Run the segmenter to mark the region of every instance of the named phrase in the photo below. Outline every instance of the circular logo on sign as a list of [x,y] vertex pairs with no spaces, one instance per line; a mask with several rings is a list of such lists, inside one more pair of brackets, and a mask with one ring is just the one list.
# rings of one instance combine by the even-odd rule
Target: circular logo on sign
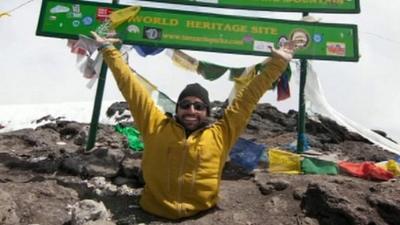
[[78,20],[74,20],[72,23],[73,27],[78,27],[80,25],[80,21]]
[[243,37],[243,41],[247,43],[250,43],[254,41],[254,40],[253,36],[250,35],[246,35]]
[[304,30],[298,29],[292,32],[290,40],[294,42],[295,42],[295,48],[302,49],[307,47],[309,43],[309,36]]
[[140,28],[135,25],[130,25],[127,27],[127,31],[130,33],[139,33],[140,30],[138,29]]
[[323,39],[322,34],[317,33],[313,35],[313,41],[317,43],[323,42],[322,41]]
[[93,22],[93,18],[89,16],[85,16],[87,17],[84,17],[82,21],[84,25],[88,26],[92,24]]
[[147,27],[145,27],[144,32],[144,38],[152,40],[160,40],[161,38],[161,29],[157,28]]
[[286,42],[288,42],[288,38],[287,37],[283,35],[284,36],[280,36],[279,40],[278,38],[278,43],[279,47],[283,47]]

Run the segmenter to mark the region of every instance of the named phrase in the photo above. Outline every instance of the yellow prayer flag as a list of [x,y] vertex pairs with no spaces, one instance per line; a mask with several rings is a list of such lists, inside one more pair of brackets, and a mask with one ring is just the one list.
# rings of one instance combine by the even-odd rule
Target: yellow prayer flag
[[145,78],[138,74],[137,75],[137,76],[139,80],[146,90],[148,91],[150,95],[155,91],[157,90],[157,87],[151,83]]
[[129,22],[130,21],[138,14],[140,10],[140,6],[132,6],[125,8],[115,11],[110,14],[111,27],[115,29],[117,27],[123,23],[127,21]]
[[238,94],[238,92],[239,92],[251,82],[255,77],[257,75],[256,72],[255,66],[251,66],[253,67],[246,68],[246,69],[242,75],[234,78],[233,79],[235,83],[235,88]]
[[228,98],[229,102],[230,105],[235,98],[236,98],[237,94],[241,92],[245,86],[246,87],[249,84],[252,79],[254,79],[257,74],[256,75],[256,70],[255,66],[250,66],[252,67],[247,67],[243,73],[240,76],[236,77],[233,78],[234,84],[234,85]]
[[296,154],[280,150],[276,148],[272,148],[274,149],[269,149],[268,153],[269,165],[268,171],[271,173],[275,173],[294,174],[300,174],[301,172],[301,156]]
[[0,12],[0,18],[3,16],[12,16],[7,12]]
[[172,60],[174,64],[184,69],[194,72],[196,72],[199,64],[199,61],[196,59],[190,56],[179,50],[174,50],[172,56]]
[[392,172],[395,177],[400,176],[400,165],[394,160],[391,160],[387,161],[381,162],[374,164],[390,172]]

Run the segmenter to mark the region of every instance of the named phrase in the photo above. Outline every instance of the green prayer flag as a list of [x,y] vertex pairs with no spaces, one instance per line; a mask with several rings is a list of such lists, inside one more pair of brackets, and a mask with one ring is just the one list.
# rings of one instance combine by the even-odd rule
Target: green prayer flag
[[302,172],[305,174],[312,174],[331,175],[337,175],[338,173],[338,169],[336,163],[328,161],[326,161],[314,158],[309,158],[305,157],[302,161],[301,164]]
[[199,61],[199,64],[197,69],[197,73],[202,75],[205,79],[212,81],[217,79],[223,75],[225,74],[225,72],[229,69],[226,67],[222,66],[207,62],[203,61]]
[[136,129],[133,127],[125,127],[119,124],[118,124],[114,126],[115,130],[116,131],[120,133],[127,137],[128,141],[128,146],[134,151],[141,151],[144,149],[144,145],[141,139],[140,138],[140,132]]
[[230,71],[229,80],[233,81],[235,77],[238,77],[242,75],[246,69],[247,68],[230,68]]

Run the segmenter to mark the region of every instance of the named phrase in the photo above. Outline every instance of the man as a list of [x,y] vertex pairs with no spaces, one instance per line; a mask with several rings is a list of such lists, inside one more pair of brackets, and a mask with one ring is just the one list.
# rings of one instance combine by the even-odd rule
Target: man
[[198,84],[190,84],[179,94],[175,117],[169,117],[159,110],[149,94],[141,85],[135,74],[124,61],[119,51],[110,44],[116,40],[105,39],[93,33],[105,60],[111,70],[122,93],[128,104],[137,126],[143,137],[145,149],[143,153],[142,167],[145,185],[140,201],[141,208],[156,215],[171,219],[176,219],[190,216],[204,210],[212,208],[217,203],[222,171],[227,157],[230,150],[245,127],[251,114],[260,98],[272,85],[286,68],[288,62],[291,58],[293,44],[279,50],[273,50],[273,56],[262,73],[253,80],[244,90],[237,94],[236,98],[225,111],[223,118],[212,124],[206,123],[210,112],[210,103],[207,91]]

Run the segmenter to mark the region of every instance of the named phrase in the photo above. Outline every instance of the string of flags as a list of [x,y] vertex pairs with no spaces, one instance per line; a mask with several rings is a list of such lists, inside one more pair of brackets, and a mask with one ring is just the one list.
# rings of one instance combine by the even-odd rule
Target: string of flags
[[[239,138],[231,150],[229,155],[231,162],[242,167],[249,172],[261,167],[259,165],[268,165],[266,169],[269,173],[297,175],[306,174],[333,175],[343,174],[368,180],[381,181],[386,181],[400,176],[400,163],[393,159],[377,163],[369,161],[365,162],[358,162],[340,161],[336,162],[323,159],[316,156],[308,156],[304,154],[297,154],[278,148],[268,148],[263,144],[259,144],[243,138]],[[117,124],[114,129],[128,138],[129,146],[133,151],[139,151],[144,148],[143,144],[140,140],[140,134],[134,127],[123,127]]]
[[369,161],[365,162],[357,162],[341,161],[335,162],[319,158],[316,156],[308,156],[304,154],[297,154],[278,148],[266,148],[265,145],[255,143],[245,139],[240,138],[230,153],[230,158],[232,162],[242,167],[248,171],[251,171],[259,166],[262,158],[261,155],[265,156],[263,164],[268,165],[266,169],[269,173],[297,175],[304,174],[334,175],[343,174],[364,179],[378,181],[386,181],[400,176],[400,163],[393,159],[377,163]]
[[[393,159],[376,163],[371,161],[361,162],[339,161],[336,162],[324,159],[324,155],[313,154],[315,155],[298,154],[275,147],[273,148],[267,148],[265,144],[259,144],[249,140],[240,137],[231,150],[229,156],[231,163],[236,164],[249,172],[259,168],[266,168],[269,173],[280,174],[298,175],[305,174],[334,175],[343,174],[368,180],[379,181],[386,181],[400,176],[400,159],[395,160]],[[125,127],[117,123],[115,130],[127,137],[130,148],[134,151],[141,151],[144,147],[140,137],[140,133],[134,128],[129,126]]]
[[[230,72],[229,79],[235,83],[228,100],[232,100],[238,92],[250,82],[256,75],[260,74],[261,70],[265,66],[266,61],[244,68],[232,68],[196,59],[180,50],[168,50],[167,54],[175,65],[192,72],[195,72],[200,75],[205,79],[212,81],[218,79],[228,71]],[[84,77],[90,79],[87,85],[90,89],[94,84],[100,71],[103,60],[101,54],[97,51],[97,47],[94,40],[81,34],[78,40],[68,40],[67,46],[70,47],[72,53],[77,54],[77,66]],[[126,21],[132,20],[141,9],[137,5],[112,12],[106,20],[95,31],[103,36],[108,36],[111,31]],[[159,91],[157,87],[142,76],[138,74],[139,79],[153,97],[155,94],[157,104],[166,112],[174,113],[175,109],[175,102],[164,93]],[[290,97],[290,92],[289,83],[291,75],[290,65],[280,79],[273,86],[274,90],[278,86],[278,100],[283,100]],[[122,46],[121,51],[128,62],[128,53],[132,48],[140,55],[144,57],[161,53],[165,49],[146,46],[131,46],[133,47]]]
[[30,3],[34,1],[35,0],[29,0],[25,2],[10,10],[6,11],[2,12],[4,11],[0,11],[0,18],[4,16],[11,16],[11,13],[17,10]]
[[[250,82],[256,75],[260,73],[262,66],[266,63],[264,62],[245,68],[230,68],[198,60],[188,55],[180,50],[173,50],[167,49],[167,54],[171,59],[174,64],[182,68],[199,74],[208,80],[213,80],[217,79],[226,73],[226,71],[230,70],[230,74],[229,79],[235,83],[229,97],[230,102],[238,92]],[[81,34],[78,40],[68,40],[68,47],[70,47],[72,53],[77,54],[77,66],[84,77],[90,79],[87,85],[90,89],[94,84],[100,72],[101,65],[103,60],[101,55],[97,51],[97,47],[92,39]],[[173,113],[175,109],[175,102],[164,93],[159,91],[156,86],[147,80],[142,75],[137,75],[143,84],[148,87],[149,93],[158,92],[157,102],[161,104],[164,111]],[[280,79],[286,81],[280,84],[280,82],[274,83],[278,88],[278,99],[283,100],[290,97],[290,89],[288,83],[292,74],[289,66]],[[131,47],[123,45],[121,50],[124,56],[128,57],[128,53],[132,48],[141,53],[146,52],[146,54],[139,54],[145,56],[158,54],[164,49],[139,46],[133,46]]]
[[[89,83],[87,85],[88,89],[92,87],[98,77],[103,61],[102,55],[98,52],[97,47],[94,40],[81,34],[79,40],[68,40],[67,46],[71,49],[71,52],[77,55],[77,66],[79,70],[85,78],[90,79]],[[173,114],[175,110],[176,103],[162,91],[158,90],[157,86],[153,84],[144,77],[135,71],[139,80],[145,88],[154,99],[157,105],[166,112]],[[127,46],[123,45],[121,48],[121,52],[125,58],[125,61],[128,61],[128,53],[132,48],[131,46]]]
[[[205,79],[211,81],[215,80],[219,78],[229,71],[229,80],[234,81],[235,84],[229,98],[231,100],[243,87],[247,86],[250,81],[257,75],[261,73],[261,70],[264,66],[266,62],[265,60],[262,62],[248,67],[238,68],[227,67],[205,61],[199,60],[187,54],[180,50],[173,50],[169,49],[165,52],[172,60],[174,64],[182,68],[192,72],[195,72],[200,75]],[[286,70],[278,81],[273,84],[273,89],[278,89],[278,93],[277,100],[280,101],[284,100],[290,97],[290,88],[289,84],[291,77],[292,72],[291,71],[290,64]]]

